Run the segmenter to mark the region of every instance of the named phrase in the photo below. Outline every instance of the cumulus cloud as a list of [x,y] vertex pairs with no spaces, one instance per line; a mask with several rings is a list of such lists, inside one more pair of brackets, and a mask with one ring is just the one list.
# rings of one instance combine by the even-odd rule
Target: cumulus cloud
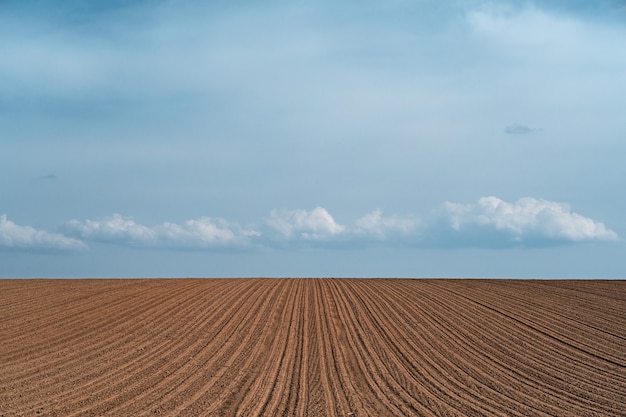
[[448,240],[446,243],[473,246],[507,246],[516,245],[529,246],[564,243],[603,241],[607,242],[619,240],[618,235],[601,223],[573,212],[567,204],[534,198],[522,198],[513,203],[512,204],[492,196],[480,198],[476,204],[445,203],[441,212],[438,226],[442,232],[440,236]]
[[79,240],[56,233],[51,233],[28,226],[24,226],[18,225],[6,218],[8,217],[4,214],[0,216],[0,250],[4,249],[13,250],[33,250],[56,251],[68,251],[85,249],[86,245]]
[[357,236],[369,236],[381,240],[387,240],[400,237],[410,236],[415,233],[418,225],[417,221],[412,218],[405,218],[393,215],[391,216],[384,216],[381,210],[377,209],[363,216],[356,220],[352,229],[352,233]]
[[431,217],[386,215],[380,210],[375,210],[346,225],[339,225],[327,210],[319,207],[312,211],[298,210],[286,212],[273,212],[271,223],[287,240],[313,239],[339,243],[347,247],[358,246],[365,244],[400,244],[419,247],[480,247],[503,248],[515,246],[530,247],[585,242],[611,242],[619,240],[618,234],[609,229],[602,223],[573,212],[567,204],[529,197],[520,199],[513,203],[507,202],[495,197],[483,197],[473,204],[447,203]]
[[70,231],[84,239],[97,241],[132,242],[150,242],[156,240],[157,236],[156,232],[148,227],[138,224],[132,220],[125,218],[118,214],[99,220],[84,220],[86,221],[71,220],[67,225],[67,230]]
[[386,215],[379,208],[345,224],[338,222],[327,209],[318,206],[312,209],[272,210],[269,215],[254,227],[245,228],[236,223],[219,218],[201,217],[180,223],[166,222],[152,226],[143,225],[130,218],[117,214],[97,220],[72,220],[64,225],[65,235],[39,231],[31,227],[15,225],[4,216],[0,217],[0,247],[75,249],[87,247],[82,241],[102,242],[144,248],[230,249],[270,247],[293,248],[312,246],[331,248],[355,248],[374,245],[401,245],[426,248],[469,247],[501,248],[514,247],[534,247],[583,242],[614,242],[620,240],[619,236],[602,223],[574,212],[567,204],[529,197],[520,199],[512,203],[492,196],[480,198],[476,203],[467,204],[447,202],[429,217]]
[[297,210],[273,210],[266,221],[266,225],[270,230],[266,237],[270,243],[283,242],[303,242],[340,245],[347,247],[369,244],[396,241],[412,237],[417,229],[417,221],[412,218],[405,218],[393,215],[385,216],[382,211],[378,209],[364,215],[356,220],[351,224],[339,224],[326,208],[317,207],[309,211],[301,209]]
[[66,228],[68,232],[76,235],[86,240],[123,244],[142,247],[176,247],[199,248],[234,247],[248,245],[250,238],[260,235],[255,230],[242,229],[239,225],[217,218],[203,217],[186,221],[182,224],[167,222],[151,227],[140,224],[119,214],[114,214],[113,216],[97,220],[87,220],[83,221],[73,220],[67,223]]
[[341,234],[346,231],[346,227],[336,222],[330,213],[325,208],[317,207],[310,211],[300,209],[298,210],[272,210],[266,224],[280,236],[286,239],[300,238],[306,240],[328,240]]

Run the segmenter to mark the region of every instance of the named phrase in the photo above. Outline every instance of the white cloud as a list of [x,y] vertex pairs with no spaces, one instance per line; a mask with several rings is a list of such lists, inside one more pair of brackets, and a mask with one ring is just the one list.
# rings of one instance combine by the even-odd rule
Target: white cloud
[[346,227],[337,223],[327,210],[321,207],[317,207],[310,211],[302,210],[272,210],[269,219],[267,219],[267,225],[285,239],[300,238],[307,240],[326,240],[346,232]]
[[357,236],[369,236],[381,240],[385,240],[397,237],[409,236],[415,233],[418,225],[417,220],[410,218],[404,218],[396,216],[383,216],[382,210],[375,210],[356,220],[354,225],[351,231]]
[[86,246],[78,239],[149,248],[211,249],[273,246],[298,247],[302,244],[329,247],[357,248],[366,245],[379,245],[398,244],[419,247],[479,247],[502,248],[514,246],[530,247],[583,242],[611,242],[620,240],[618,235],[602,223],[573,212],[567,204],[532,198],[522,198],[512,204],[495,197],[483,197],[474,204],[447,203],[431,217],[385,215],[378,209],[368,213],[345,225],[337,222],[327,209],[320,207],[312,209],[281,210],[275,209],[257,227],[243,228],[237,223],[218,218],[202,217],[180,223],[166,222],[153,226],[146,226],[118,214],[98,220],[70,221],[64,226],[67,234],[77,239],[14,225],[3,217],[0,229],[0,246],[39,247],[47,246],[74,248]]
[[242,229],[239,225],[217,218],[203,217],[196,219],[189,220],[182,224],[167,222],[151,227],[139,224],[118,214],[114,214],[113,216],[99,220],[71,221],[65,226],[68,230],[84,239],[105,242],[128,244],[134,246],[204,248],[245,246],[252,237],[259,236],[259,233],[253,230]]
[[144,242],[144,243],[156,241],[157,235],[155,231],[145,226],[136,223],[132,220],[123,218],[120,214],[114,214],[113,216],[99,220],[87,220],[83,221],[73,220],[67,224],[67,228],[79,236],[84,239],[100,241],[111,241]]
[[56,233],[51,233],[28,226],[24,226],[18,225],[11,221],[4,214],[0,216],[0,249],[23,250],[59,250],[63,251],[85,249],[86,245],[79,240],[75,239]]
[[599,241],[615,241],[619,239],[617,234],[602,223],[572,212],[569,205],[546,200],[530,198],[522,198],[514,203],[510,203],[492,196],[482,198],[475,204],[445,203],[441,215],[445,223],[455,232],[446,236],[468,242],[475,238],[476,242],[484,242],[485,236],[489,235],[491,239],[496,239],[495,243],[523,244],[580,242]]

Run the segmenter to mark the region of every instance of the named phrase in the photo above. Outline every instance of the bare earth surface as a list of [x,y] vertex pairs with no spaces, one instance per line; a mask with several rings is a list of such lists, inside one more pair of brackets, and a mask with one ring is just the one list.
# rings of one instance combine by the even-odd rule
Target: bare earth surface
[[207,279],[147,280],[0,280],[0,416],[103,416],[175,415],[194,416],[606,416],[626,415],[626,281],[383,280],[331,279]]

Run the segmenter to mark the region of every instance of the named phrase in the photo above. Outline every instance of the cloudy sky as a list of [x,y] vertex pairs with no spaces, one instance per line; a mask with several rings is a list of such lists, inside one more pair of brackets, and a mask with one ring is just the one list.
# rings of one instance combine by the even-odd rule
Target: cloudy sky
[[588,1],[489,1],[467,0],[316,1],[72,0],[0,0],[0,277],[275,276],[626,278],[626,3],[622,0]]

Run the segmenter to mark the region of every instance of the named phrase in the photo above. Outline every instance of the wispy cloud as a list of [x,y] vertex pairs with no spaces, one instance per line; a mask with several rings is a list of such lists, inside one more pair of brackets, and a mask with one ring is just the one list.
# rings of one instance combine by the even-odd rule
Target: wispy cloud
[[0,250],[46,251],[69,251],[85,249],[87,246],[79,240],[56,233],[52,233],[34,228],[30,226],[25,226],[19,225],[7,219],[6,213],[0,216]]
[[542,130],[539,128],[532,128],[528,126],[519,124],[512,124],[505,127],[504,132],[508,134],[517,135],[521,135],[528,134]]

